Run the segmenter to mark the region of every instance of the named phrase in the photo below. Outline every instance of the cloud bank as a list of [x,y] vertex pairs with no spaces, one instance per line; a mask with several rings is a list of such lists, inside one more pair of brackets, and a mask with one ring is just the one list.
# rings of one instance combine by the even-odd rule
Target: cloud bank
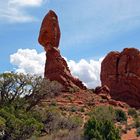
[[38,52],[36,50],[26,49],[19,49],[17,52],[11,55],[10,56],[10,63],[16,66],[16,68],[14,68],[15,72],[23,73],[27,74],[27,73],[40,75],[44,76],[43,75],[45,60],[45,54],[44,52],[40,53],[36,53]]
[[31,7],[33,8],[34,7],[42,6],[40,5],[42,4],[44,0],[3,0],[1,1],[0,2],[0,19],[1,21],[5,20],[9,22],[27,22],[35,20],[35,18],[26,12],[26,8]]
[[95,88],[95,87],[100,85],[100,70],[102,59],[101,57],[99,60],[93,60],[93,59],[89,61],[85,60],[86,59],[82,59],[78,62],[76,62],[73,60],[67,61],[72,74],[73,75],[77,77],[82,81],[90,88]]
[[[17,72],[28,73],[32,74],[43,75],[44,71],[45,59],[45,54],[44,52],[40,53],[37,53],[37,51],[33,49],[34,50],[28,49],[19,49],[17,52],[11,55],[10,56],[10,62],[15,66],[14,71]],[[85,60],[86,59],[82,59],[78,62],[73,61],[75,60],[68,60],[66,59],[67,62],[72,74],[73,75],[81,80],[90,88],[95,88],[95,87],[100,85],[100,71],[101,63],[103,58],[102,58],[98,60],[93,60],[93,59],[89,61]]]

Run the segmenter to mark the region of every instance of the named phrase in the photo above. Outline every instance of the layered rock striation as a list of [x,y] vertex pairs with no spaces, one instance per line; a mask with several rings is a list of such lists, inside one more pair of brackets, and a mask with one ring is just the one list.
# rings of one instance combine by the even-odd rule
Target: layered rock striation
[[111,97],[115,99],[116,100],[120,100],[125,102],[129,104],[130,106],[140,108],[140,52],[138,49],[132,48],[125,48],[121,53],[119,52],[111,52],[106,56],[101,65],[101,80],[102,86],[107,85],[109,88]]
[[43,20],[41,27],[39,36],[38,40],[39,42],[44,48],[46,52],[46,60],[44,76],[52,81],[57,81],[62,84],[65,90],[69,89],[70,88],[75,88],[86,89],[86,88],[79,79],[73,77],[71,74],[67,64],[64,58],[61,56],[60,51],[58,48],[59,46],[60,37],[61,35],[59,25],[58,18],[54,11],[50,10]]

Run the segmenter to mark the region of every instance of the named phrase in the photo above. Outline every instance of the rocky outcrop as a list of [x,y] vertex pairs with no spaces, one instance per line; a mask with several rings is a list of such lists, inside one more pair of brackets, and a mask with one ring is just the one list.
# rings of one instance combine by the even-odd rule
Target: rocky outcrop
[[86,89],[86,88],[79,79],[73,77],[71,74],[67,64],[64,58],[61,56],[60,51],[58,48],[59,47],[60,35],[61,35],[59,25],[58,18],[54,11],[50,10],[48,14],[45,17],[43,21],[41,26],[40,33],[38,40],[39,42],[44,48],[46,52],[46,58],[45,71],[44,76],[52,81],[54,80],[57,81],[63,85],[64,89],[75,88]]
[[95,91],[95,94],[99,95],[104,99],[110,100],[111,98],[110,93],[110,89],[105,85],[101,87],[100,86],[96,87],[94,93]]
[[132,48],[125,48],[121,53],[117,52],[111,52],[106,56],[101,65],[101,80],[102,86],[107,85],[109,88],[111,97],[117,100],[123,101],[127,103],[131,106],[135,107],[140,108],[140,52],[138,49]]
[[95,88],[95,93],[98,94],[105,93],[103,94],[109,95],[110,93],[110,89],[105,85],[101,87],[99,86]]

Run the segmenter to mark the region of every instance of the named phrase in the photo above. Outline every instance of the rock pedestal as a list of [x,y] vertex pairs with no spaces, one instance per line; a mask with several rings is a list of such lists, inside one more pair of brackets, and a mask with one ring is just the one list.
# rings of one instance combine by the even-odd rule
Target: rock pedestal
[[64,58],[61,56],[60,51],[58,48],[59,46],[60,37],[61,35],[59,25],[58,18],[54,11],[50,10],[43,20],[41,27],[39,36],[38,40],[41,45],[43,46],[46,52],[46,60],[44,76],[52,81],[57,81],[60,83],[61,83],[65,90],[67,90],[70,88],[75,88],[86,89],[86,88],[79,79],[73,77],[71,74],[67,64]]

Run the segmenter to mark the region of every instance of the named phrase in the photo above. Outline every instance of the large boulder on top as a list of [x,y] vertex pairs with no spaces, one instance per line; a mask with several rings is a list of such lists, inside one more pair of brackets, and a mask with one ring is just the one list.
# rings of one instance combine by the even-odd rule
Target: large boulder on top
[[58,18],[55,12],[51,10],[50,10],[43,20],[41,27],[39,36],[38,40],[39,42],[44,48],[46,52],[46,60],[44,76],[52,81],[57,81],[63,85],[64,89],[64,90],[68,90],[70,88],[75,88],[86,89],[86,88],[79,79],[73,77],[71,74],[67,64],[64,58],[61,56],[60,51],[58,48],[59,47],[60,35],[60,30],[59,25]]
[[60,39],[60,34],[61,36],[59,25],[58,18],[55,12],[51,10],[50,10],[46,16],[44,17],[41,27],[39,36],[38,40],[39,42],[45,49],[47,51],[53,47],[58,48]]
[[101,67],[101,80],[102,86],[106,85],[109,87],[110,91],[110,95],[116,100],[120,100],[125,102],[131,106],[134,107],[140,108],[140,52],[138,49],[132,48],[126,48],[121,52],[110,52],[105,58],[102,62]]

